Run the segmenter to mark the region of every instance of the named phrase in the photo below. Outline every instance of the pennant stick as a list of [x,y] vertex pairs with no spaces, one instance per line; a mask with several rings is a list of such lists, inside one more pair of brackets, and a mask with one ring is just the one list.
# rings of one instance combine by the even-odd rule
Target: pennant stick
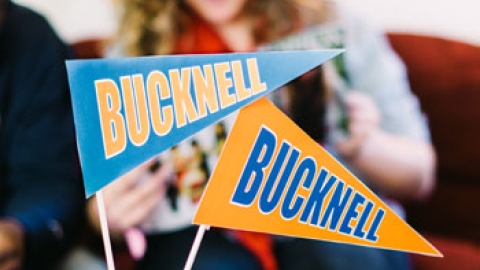
[[201,242],[205,233],[206,230],[209,230],[210,226],[208,225],[200,225],[199,229],[198,230],[188,257],[185,265],[184,270],[191,270],[192,267],[197,253]]
[[96,192],[97,205],[98,209],[101,228],[102,235],[103,239],[105,253],[107,265],[107,269],[110,270],[115,270],[115,269],[112,250],[109,233],[107,221],[104,201],[102,189],[101,191]]

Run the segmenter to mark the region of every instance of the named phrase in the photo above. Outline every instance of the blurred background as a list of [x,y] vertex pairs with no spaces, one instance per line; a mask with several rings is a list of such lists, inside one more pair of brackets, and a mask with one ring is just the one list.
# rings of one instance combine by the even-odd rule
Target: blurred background
[[[336,0],[356,10],[379,28],[389,31],[402,32],[410,32],[435,35],[443,37],[458,39],[478,45],[480,44],[480,32],[478,12],[480,8],[480,0],[459,0],[455,1],[441,0],[392,0],[388,1],[378,0]],[[113,1],[109,0],[15,0],[15,2],[29,6],[45,15],[51,22],[62,37],[69,42],[74,42],[80,40],[106,36],[110,35],[115,30],[115,22],[113,10]]]
[[[480,8],[480,0],[458,0],[454,1],[438,0],[336,0],[361,14],[375,26],[385,32],[393,47],[405,63],[413,92],[419,97],[422,109],[428,118],[434,145],[438,155],[437,186],[432,196],[420,203],[407,203],[407,218],[410,224],[438,248],[444,255],[445,259],[436,259],[420,256],[413,256],[415,270],[480,270],[480,264],[480,145],[477,141],[480,137],[480,19],[478,15]],[[15,2],[28,6],[44,15],[52,24],[61,37],[74,47],[79,57],[100,57],[102,53],[102,43],[115,33],[116,26],[114,1],[108,0],[15,0]]]

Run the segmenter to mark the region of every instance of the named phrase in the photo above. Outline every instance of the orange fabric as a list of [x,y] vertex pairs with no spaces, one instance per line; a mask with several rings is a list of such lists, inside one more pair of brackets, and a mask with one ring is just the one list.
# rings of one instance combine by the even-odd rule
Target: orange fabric
[[[192,23],[193,26],[191,32],[187,33],[180,37],[176,45],[175,54],[198,54],[221,53],[228,53],[232,51],[212,28],[208,24],[198,19]],[[277,270],[277,263],[272,250],[272,240],[269,235],[261,233],[244,231],[230,231],[233,236],[248,250],[259,260],[264,270]]]

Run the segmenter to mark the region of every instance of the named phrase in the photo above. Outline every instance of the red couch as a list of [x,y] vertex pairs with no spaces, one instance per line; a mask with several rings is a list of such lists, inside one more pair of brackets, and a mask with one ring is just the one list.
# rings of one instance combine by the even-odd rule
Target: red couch
[[392,45],[406,64],[412,90],[419,97],[423,111],[428,116],[432,139],[438,155],[437,186],[431,198],[424,202],[407,204],[408,222],[423,235],[445,255],[443,259],[432,258],[414,255],[413,259],[416,269],[454,270],[480,270],[480,47],[453,40],[449,40],[436,37],[399,33],[390,33],[388,37]]

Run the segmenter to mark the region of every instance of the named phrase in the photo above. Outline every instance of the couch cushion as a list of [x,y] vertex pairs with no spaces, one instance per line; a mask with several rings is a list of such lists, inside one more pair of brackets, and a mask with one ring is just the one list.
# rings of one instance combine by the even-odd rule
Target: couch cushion
[[436,37],[399,33],[392,33],[388,36],[393,47],[406,64],[412,90],[420,99],[422,109],[427,115],[432,136],[432,140],[438,155],[437,188],[430,199],[425,202],[407,204],[407,213],[410,224],[416,229],[450,237],[459,238],[472,242],[480,243],[480,160],[480,47],[456,41]]
[[439,181],[450,181],[467,184],[480,185],[480,86],[480,47],[456,41],[433,37],[409,34],[391,33],[389,38],[393,47],[399,54],[406,64],[412,89],[419,97],[423,109],[427,114],[432,135],[432,139],[438,153],[439,160],[438,175]]

